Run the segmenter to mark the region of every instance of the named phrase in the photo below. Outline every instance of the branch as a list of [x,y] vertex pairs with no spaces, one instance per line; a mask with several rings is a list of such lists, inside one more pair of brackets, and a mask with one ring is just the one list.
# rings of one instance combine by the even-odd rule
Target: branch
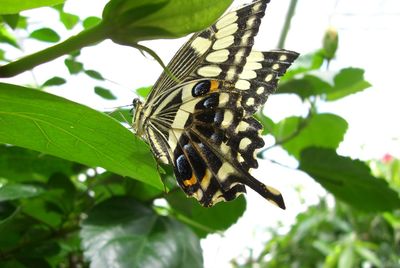
[[108,29],[102,22],[96,26],[87,30],[83,31],[77,35],[71,37],[65,41],[48,48],[27,56],[15,61],[2,66],[0,66],[0,78],[11,77],[32,69],[37,66],[55,59],[59,57],[80,49],[84,47],[89,46],[107,39],[107,35]]
[[291,2],[288,10],[283,28],[278,44],[278,48],[284,48],[285,42],[290,28],[290,24],[295,11],[296,6],[297,4],[297,0],[291,0]]

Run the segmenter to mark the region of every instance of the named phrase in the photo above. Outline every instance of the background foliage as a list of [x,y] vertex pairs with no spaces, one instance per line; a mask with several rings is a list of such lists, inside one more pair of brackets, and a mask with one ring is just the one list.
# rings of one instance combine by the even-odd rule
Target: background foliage
[[[147,146],[120,123],[130,117],[128,109],[111,116],[46,92],[46,88],[59,86],[68,82],[68,77],[53,76],[50,71],[48,80],[36,88],[0,83],[0,184],[0,267],[75,267],[79,266],[108,267],[112,264],[118,267],[185,267],[190,263],[192,267],[203,267],[200,239],[211,233],[223,231],[236,222],[247,208],[244,197],[209,209],[202,208],[194,200],[186,198],[176,186],[170,170],[166,166],[161,174],[170,192],[166,194],[155,163]],[[308,174],[318,182],[331,194],[317,205],[298,216],[295,224],[288,234],[282,236],[271,230],[273,237],[259,256],[253,256],[243,265],[232,262],[235,266],[250,267],[255,264],[267,267],[351,267],[364,265],[393,267],[399,264],[400,215],[399,211],[400,165],[398,160],[364,162],[338,155],[336,151],[348,128],[346,120],[335,114],[319,112],[321,103],[335,101],[368,88],[370,84],[364,80],[363,69],[351,67],[331,73],[328,68],[337,48],[337,33],[331,29],[326,34],[322,48],[301,57],[281,81],[277,94],[296,94],[309,108],[305,116],[291,116],[276,123],[262,113],[256,115],[266,128],[263,134],[273,136],[275,144],[259,153],[259,157],[264,158],[272,147],[281,147],[299,162],[298,170]],[[144,50],[156,58],[152,51],[137,44],[141,40],[178,37],[203,28],[212,23],[229,5],[231,1],[218,1],[218,5],[199,0],[188,6],[188,1],[173,0],[131,1],[113,0],[105,8],[103,18],[90,17],[82,18],[64,11],[60,1],[34,0],[30,4],[1,0],[0,46],[0,77],[12,76],[65,54],[65,66],[71,75],[82,73],[101,83],[105,78],[99,71],[86,68],[79,58],[81,48],[94,44],[106,38]],[[31,29],[31,20],[18,12],[40,6],[52,6],[59,14],[59,20],[68,31],[79,25],[86,29],[80,34],[61,43],[59,33],[50,28]],[[56,45],[20,60],[8,59],[8,51],[12,48],[22,49],[18,36],[22,34],[27,38]],[[118,93],[98,85],[93,92],[106,99],[115,99]],[[188,11],[180,13],[180,23],[170,21],[175,11],[183,8]],[[140,88],[136,92],[143,97],[149,92],[149,88]],[[204,16],[187,17],[195,11]],[[200,12],[211,9],[207,16]],[[137,21],[138,16],[146,19]]]

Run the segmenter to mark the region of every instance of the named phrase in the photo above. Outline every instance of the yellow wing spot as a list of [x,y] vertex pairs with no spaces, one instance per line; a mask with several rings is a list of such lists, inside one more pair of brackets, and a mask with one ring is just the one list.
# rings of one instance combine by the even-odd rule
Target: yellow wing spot
[[210,92],[213,92],[218,91],[219,87],[219,82],[216,80],[211,80]]
[[191,178],[183,181],[184,185],[187,186],[192,186],[197,183],[197,180],[194,174],[193,174]]

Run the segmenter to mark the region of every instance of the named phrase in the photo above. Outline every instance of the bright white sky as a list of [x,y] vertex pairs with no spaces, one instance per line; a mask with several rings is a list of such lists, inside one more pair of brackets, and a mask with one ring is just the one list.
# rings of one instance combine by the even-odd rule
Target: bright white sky
[[[324,32],[330,25],[338,29],[340,41],[336,59],[332,63],[329,69],[334,70],[351,66],[366,69],[366,79],[374,86],[361,93],[355,94],[342,100],[324,105],[319,109],[339,114],[349,122],[349,129],[339,150],[341,154],[363,159],[380,158],[387,152],[400,158],[400,124],[397,118],[400,114],[398,70],[400,40],[397,35],[400,24],[400,0],[299,0],[285,48],[305,54],[319,48]],[[283,211],[271,206],[250,190],[248,196],[248,209],[238,223],[225,233],[223,237],[214,234],[201,242],[204,249],[206,267],[229,267],[229,259],[249,255],[249,248],[255,249],[255,255],[262,249],[263,242],[269,238],[267,227],[275,227],[278,220],[284,222],[283,232],[288,229],[296,214],[306,209],[308,204],[315,203],[324,192],[314,181],[302,173],[273,164],[264,159],[260,164],[260,168],[254,172],[255,177],[281,190],[285,196],[288,209]],[[96,46],[84,49],[79,59],[84,62],[86,68],[98,70],[108,79],[115,82],[97,83],[83,75],[72,76],[65,86],[50,89],[51,92],[101,110],[110,109],[116,106],[129,105],[135,96],[133,89],[153,84],[161,72],[161,67],[152,59],[143,57],[139,52],[131,48],[119,46],[107,41]],[[290,0],[271,0],[255,45],[258,50],[275,49]],[[264,112],[276,121],[294,114],[304,114],[304,107],[296,96],[275,95],[269,98]],[[32,84],[35,80],[40,84],[55,75],[69,77],[62,58],[51,62],[51,69],[47,63],[35,69],[33,73],[28,72],[12,79],[4,79],[5,82],[26,83]],[[105,0],[69,0],[66,5],[67,11],[82,16],[100,16]],[[158,53],[164,61],[168,62],[187,38],[176,40],[159,40],[145,43]],[[55,29],[60,33],[66,32],[58,22],[57,14],[51,10],[44,10],[27,12],[37,24],[38,29],[42,25]],[[116,102],[105,101],[93,94],[92,88],[97,85],[111,88],[119,98]],[[267,157],[296,168],[296,161],[280,150],[271,150]],[[24,47],[26,54],[43,48],[48,45],[26,40]],[[237,6],[251,0],[236,0],[232,6]],[[296,192],[295,187],[301,187],[302,193]],[[16,52],[10,58],[22,56]],[[267,139],[267,143],[272,145],[273,141]],[[304,198],[306,204],[301,203]]]

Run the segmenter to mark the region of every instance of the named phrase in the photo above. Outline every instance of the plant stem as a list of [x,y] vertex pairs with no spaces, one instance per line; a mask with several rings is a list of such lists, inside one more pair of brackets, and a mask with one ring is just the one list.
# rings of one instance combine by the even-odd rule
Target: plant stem
[[290,28],[290,24],[296,8],[297,2],[297,0],[291,0],[290,4],[286,17],[285,21],[280,37],[278,44],[278,48],[284,48],[285,42]]
[[71,37],[65,41],[48,48],[27,56],[15,61],[0,67],[0,78],[11,77],[32,69],[37,66],[55,59],[63,55],[67,54],[84,47],[89,46],[107,39],[108,33],[107,28],[104,23],[100,23],[100,24],[92,28],[83,31],[77,35]]

